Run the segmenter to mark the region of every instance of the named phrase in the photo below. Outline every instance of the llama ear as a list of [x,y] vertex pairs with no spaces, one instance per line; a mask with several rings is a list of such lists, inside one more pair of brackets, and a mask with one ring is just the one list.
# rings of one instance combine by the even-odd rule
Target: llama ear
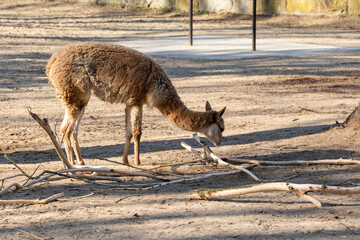
[[206,102],[206,109],[205,107],[206,111],[212,110],[210,103],[207,101]]
[[226,109],[226,107],[223,108],[223,109],[218,112],[216,118],[217,116],[217,120],[219,120],[222,116],[224,113]]

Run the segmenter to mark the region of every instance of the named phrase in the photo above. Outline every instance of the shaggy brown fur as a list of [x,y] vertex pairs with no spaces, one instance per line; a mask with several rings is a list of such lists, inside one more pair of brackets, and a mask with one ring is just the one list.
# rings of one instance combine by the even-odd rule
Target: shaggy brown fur
[[[56,90],[57,95],[64,103],[66,111],[61,130],[64,135],[65,147],[69,160],[74,163],[71,149],[73,146],[79,165],[83,163],[77,139],[78,126],[90,97],[92,90],[96,96],[105,101],[113,103],[126,103],[126,128],[127,132],[123,158],[124,163],[128,164],[128,154],[131,138],[135,137],[135,147],[136,163],[139,164],[139,156],[142,114],[142,106],[146,104],[157,109],[175,125],[185,130],[204,133],[208,138],[216,144],[220,144],[224,127],[222,116],[226,108],[219,112],[211,110],[210,106],[207,102],[207,112],[197,112],[189,110],[181,100],[170,80],[160,66],[147,56],[135,50],[117,45],[98,43],[80,43],[68,45],[53,55],[48,62],[46,71],[49,81]],[[131,124],[131,109],[135,109],[135,121]]]

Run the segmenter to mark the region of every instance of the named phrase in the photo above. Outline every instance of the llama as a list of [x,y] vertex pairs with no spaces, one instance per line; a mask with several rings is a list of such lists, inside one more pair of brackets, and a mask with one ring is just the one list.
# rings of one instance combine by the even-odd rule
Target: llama
[[142,113],[144,104],[158,109],[168,120],[181,129],[204,134],[215,145],[221,144],[224,127],[223,117],[226,107],[219,111],[212,110],[210,104],[206,102],[206,112],[200,112],[189,110],[182,101],[170,80],[161,67],[148,56],[133,49],[118,45],[91,42],[66,45],[49,59],[46,71],[49,81],[55,89],[57,96],[63,101],[65,108],[65,115],[60,130],[63,136],[66,154],[69,161],[75,165],[72,149],[73,149],[77,160],[77,164],[84,165],[78,141],[78,128],[92,91],[101,100],[112,103],[125,103],[126,133],[123,155],[123,164],[129,164],[128,156],[131,139],[134,138],[135,165],[140,164],[140,139],[142,132]]

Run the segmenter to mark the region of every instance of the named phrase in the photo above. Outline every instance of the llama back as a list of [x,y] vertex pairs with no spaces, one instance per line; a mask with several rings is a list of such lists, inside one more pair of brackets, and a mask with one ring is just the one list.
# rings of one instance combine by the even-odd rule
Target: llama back
[[93,90],[95,95],[104,101],[115,103],[121,102],[131,105],[141,105],[146,103],[147,96],[149,89],[152,85],[150,76],[152,72],[152,65],[155,64],[149,57],[137,51],[122,46],[99,43],[80,43],[66,46],[50,58],[46,71],[50,82],[55,88],[59,97],[63,99],[65,95],[69,94],[72,90],[81,91],[88,91]]

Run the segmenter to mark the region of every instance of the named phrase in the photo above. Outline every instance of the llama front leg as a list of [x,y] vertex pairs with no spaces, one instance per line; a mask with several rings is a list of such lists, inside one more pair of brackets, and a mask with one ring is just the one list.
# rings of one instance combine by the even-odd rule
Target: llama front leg
[[131,114],[131,107],[127,105],[125,111],[125,125],[126,131],[125,138],[125,142],[123,154],[123,163],[129,165],[128,159],[128,155],[131,141],[132,137],[132,133]]
[[140,163],[140,140],[142,132],[142,106],[138,106],[140,107],[136,107],[135,118],[133,122],[133,129],[134,145],[135,163],[137,165],[141,164]]
[[71,141],[72,145],[77,161],[78,164],[80,165],[84,165],[84,161],[83,161],[81,152],[80,147],[78,141],[78,130],[80,122],[84,114],[85,110],[85,108],[84,107],[81,111],[80,115],[75,123],[74,130],[71,137]]

